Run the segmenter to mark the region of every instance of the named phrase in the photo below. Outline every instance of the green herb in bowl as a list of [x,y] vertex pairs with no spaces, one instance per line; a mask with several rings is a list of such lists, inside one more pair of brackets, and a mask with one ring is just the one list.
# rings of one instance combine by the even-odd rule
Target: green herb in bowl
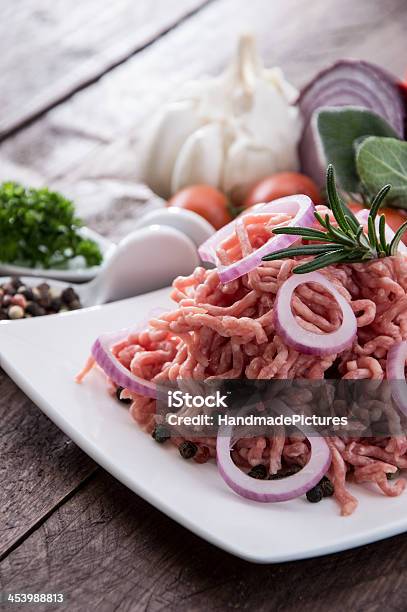
[[39,189],[27,188],[19,184],[11,182],[7,182],[0,185],[0,262],[9,263],[34,267],[41,267],[45,269],[66,267],[71,259],[82,256],[87,267],[99,265],[103,258],[99,247],[94,241],[81,237],[79,230],[82,226],[81,220],[75,216],[74,204],[59,193],[50,191],[46,188]]

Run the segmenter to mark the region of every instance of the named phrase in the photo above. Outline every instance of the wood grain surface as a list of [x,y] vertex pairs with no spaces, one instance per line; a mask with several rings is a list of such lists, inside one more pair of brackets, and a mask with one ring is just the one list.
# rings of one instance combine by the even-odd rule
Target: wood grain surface
[[104,611],[175,610],[196,611],[236,609],[265,611],[284,611],[324,612],[328,610],[351,610],[358,611],[405,610],[405,589],[403,582],[407,569],[407,534],[375,544],[313,560],[263,566],[250,563],[233,557],[191,534],[132,493],[105,472],[101,471],[63,505],[24,542],[3,561],[0,577],[0,590],[25,590],[29,584],[33,593],[50,590],[65,593],[70,612],[91,609]]
[[6,9],[0,22],[1,53],[0,64],[2,86],[0,90],[0,103],[2,110],[0,121],[0,139],[4,137],[45,111],[101,77],[104,73],[123,62],[205,4],[205,0],[152,0],[144,2],[129,0],[73,2],[69,0],[35,0],[20,0],[16,2],[6,2]]
[[37,408],[18,388],[9,378],[3,374],[0,378],[0,421],[1,425],[0,448],[0,559],[30,530],[79,486],[95,471],[96,466],[85,453],[81,451],[52,423]]
[[[34,183],[49,183],[74,196],[82,213],[92,226],[115,239],[129,230],[152,196],[147,188],[137,183],[137,144],[142,126],[158,106],[186,79],[219,72],[232,55],[240,31],[254,31],[267,65],[280,64],[297,87],[330,61],[346,55],[371,60],[401,75],[406,67],[407,6],[404,0],[376,2],[369,0],[175,0],[131,0],[69,2],[65,0],[4,0],[0,34],[0,103],[0,178],[17,178]],[[1,372],[0,385],[0,591],[64,592],[70,610],[219,610],[234,609],[269,610],[405,610],[407,536],[400,536],[368,546],[318,559],[264,567],[243,562],[211,546],[168,519],[99,468],[62,433]]]

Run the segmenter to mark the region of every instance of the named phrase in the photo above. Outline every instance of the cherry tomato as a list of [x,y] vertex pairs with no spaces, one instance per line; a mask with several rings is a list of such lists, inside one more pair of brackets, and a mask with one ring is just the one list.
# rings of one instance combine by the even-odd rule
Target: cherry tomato
[[206,185],[195,185],[184,188],[177,193],[168,201],[167,206],[174,206],[192,211],[198,214],[207,220],[217,230],[232,220],[231,214],[228,209],[228,199],[224,194],[212,186]]
[[270,176],[260,181],[251,188],[243,204],[244,208],[248,208],[257,203],[262,202],[268,202],[286,196],[298,194],[304,194],[309,196],[315,204],[319,204],[321,200],[319,189],[313,181],[306,175],[295,172],[281,172]]
[[[383,207],[379,209],[379,215],[384,213],[387,223],[394,232],[399,228],[401,224],[407,220],[407,212],[403,210],[389,207]],[[355,214],[365,207],[359,203],[351,202],[346,204]],[[401,239],[405,244],[407,239],[405,237]]]

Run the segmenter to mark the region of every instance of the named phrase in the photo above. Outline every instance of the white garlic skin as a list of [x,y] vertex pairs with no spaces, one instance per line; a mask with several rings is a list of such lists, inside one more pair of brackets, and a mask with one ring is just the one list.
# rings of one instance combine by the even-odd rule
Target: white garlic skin
[[284,171],[295,171],[299,170],[298,147],[302,126],[299,110],[294,103],[298,93],[285,79],[280,68],[265,69],[256,51],[252,36],[243,36],[240,40],[236,59],[219,77],[203,79],[186,84],[175,100],[164,105],[147,128],[140,141],[138,179],[144,181],[155,193],[167,199],[184,187],[195,184],[210,184],[231,196],[238,193],[241,198],[255,182],[274,173]]

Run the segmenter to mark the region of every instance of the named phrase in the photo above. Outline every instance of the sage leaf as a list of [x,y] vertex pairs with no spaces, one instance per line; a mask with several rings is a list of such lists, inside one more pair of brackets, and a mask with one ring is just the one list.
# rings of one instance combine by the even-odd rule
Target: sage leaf
[[391,185],[391,189],[386,199],[397,200],[397,204],[401,207],[407,209],[407,142],[392,138],[372,137],[368,137],[360,146],[357,151],[356,158],[356,164],[358,173],[363,184],[368,193],[373,193],[385,183]]
[[360,184],[355,162],[355,141],[362,144],[367,136],[380,136],[397,138],[397,135],[393,129],[384,119],[372,112],[361,108],[348,106],[339,108],[333,107],[327,107],[317,111],[316,122],[326,162],[334,165],[337,180],[341,188],[348,192],[358,192]]

